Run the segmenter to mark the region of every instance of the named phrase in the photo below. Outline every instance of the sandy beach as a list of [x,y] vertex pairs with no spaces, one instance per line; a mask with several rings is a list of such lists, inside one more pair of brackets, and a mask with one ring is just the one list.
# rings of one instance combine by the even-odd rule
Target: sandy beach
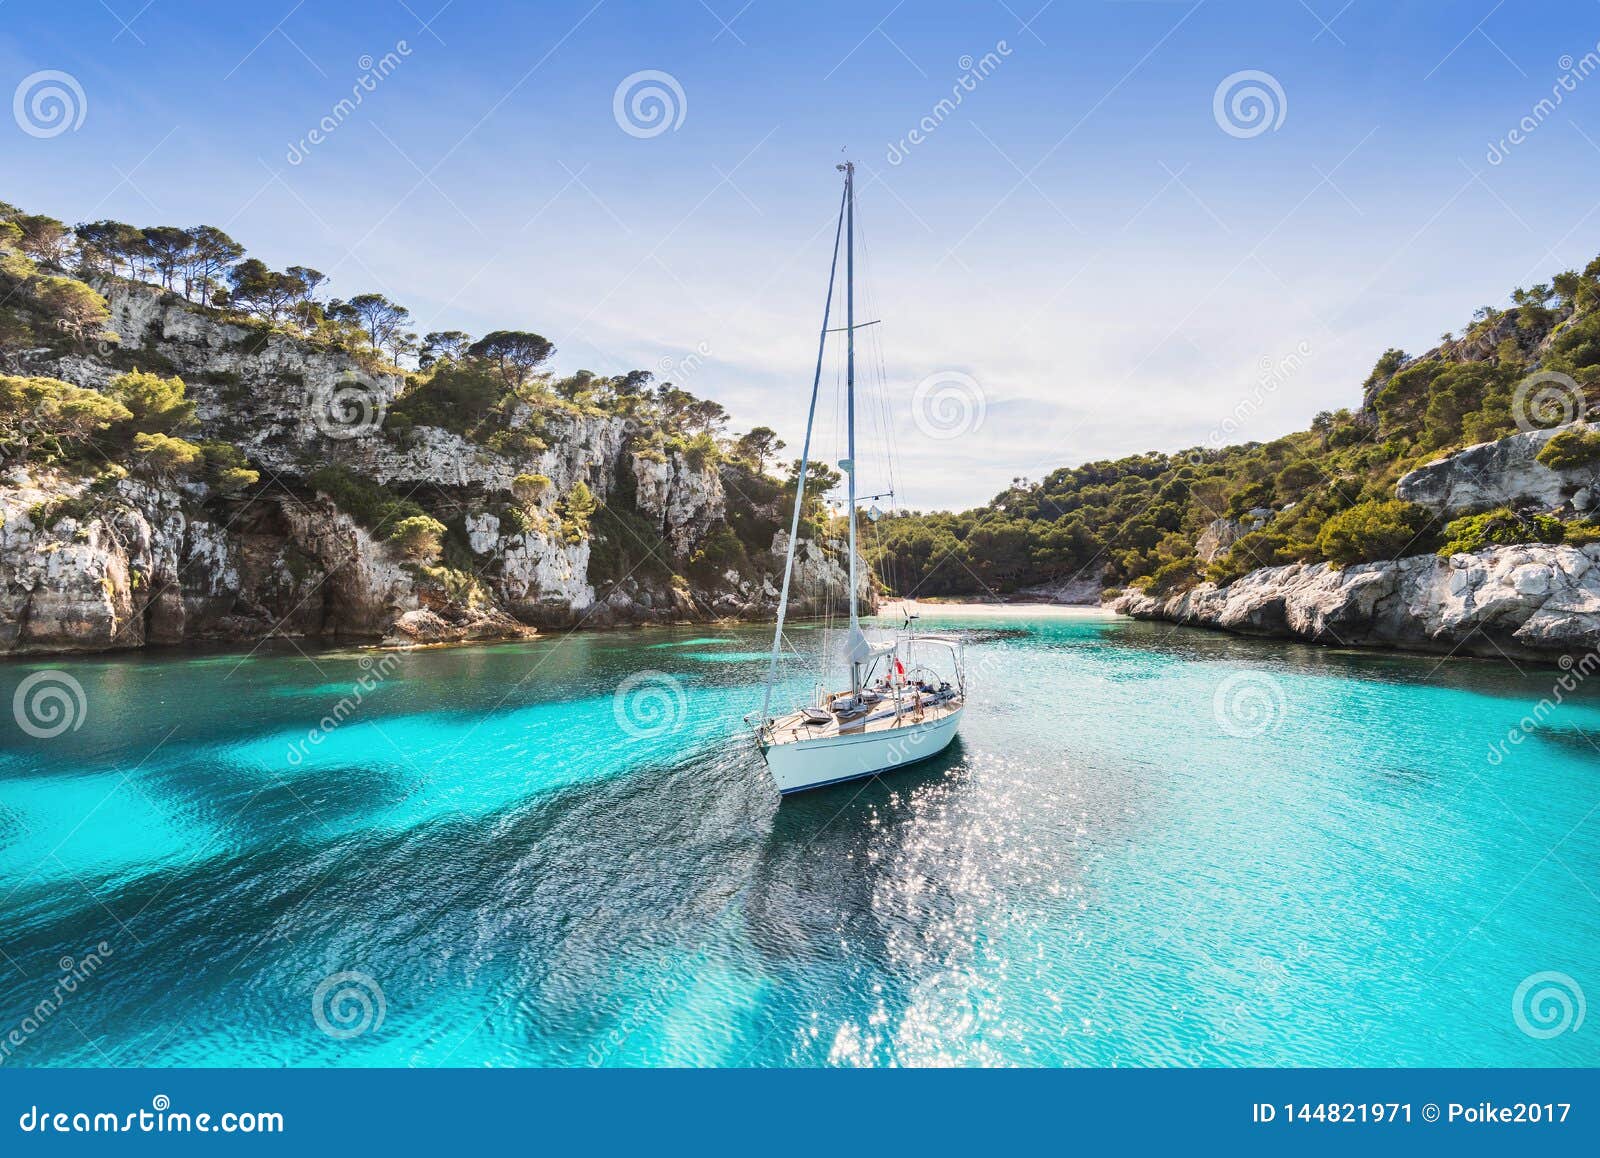
[[[995,619],[1037,619],[1043,617],[1076,618],[1105,618],[1115,615],[1110,610],[1098,606],[1044,603],[1011,603],[927,602],[917,601],[915,607],[921,620],[990,618]],[[899,603],[895,601],[887,603],[881,608],[876,618],[881,620],[900,619]]]

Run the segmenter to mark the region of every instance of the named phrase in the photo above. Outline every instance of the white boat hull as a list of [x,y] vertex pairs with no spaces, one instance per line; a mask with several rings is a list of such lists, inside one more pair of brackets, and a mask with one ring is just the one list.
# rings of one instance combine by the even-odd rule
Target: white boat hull
[[766,745],[763,753],[770,773],[782,795],[891,771],[925,760],[942,753],[956,736],[963,707],[928,722],[854,734],[837,735]]

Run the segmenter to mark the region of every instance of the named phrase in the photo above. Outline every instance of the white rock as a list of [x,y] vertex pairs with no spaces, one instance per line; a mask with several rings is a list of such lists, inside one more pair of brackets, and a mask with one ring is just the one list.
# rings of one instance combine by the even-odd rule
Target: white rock
[[725,515],[725,495],[718,472],[710,464],[696,469],[681,453],[673,452],[663,461],[636,453],[632,454],[632,467],[636,485],[636,504],[640,512],[656,521],[664,539],[675,556],[685,559],[698,546],[711,526]]
[[1242,525],[1234,520],[1223,518],[1217,518],[1207,525],[1196,540],[1196,553],[1202,562],[1209,564],[1228,551],[1244,532]]
[[465,523],[469,545],[472,551],[481,555],[492,554],[499,542],[500,524],[498,517],[488,513],[479,513],[466,516]]
[[[1474,445],[1405,474],[1396,485],[1397,498],[1453,515],[1505,506],[1531,506],[1550,511],[1570,503],[1585,511],[1600,473],[1593,465],[1558,472],[1536,461],[1538,453],[1558,431],[1572,428],[1589,429],[1586,424],[1578,423],[1563,427],[1519,433],[1496,441]],[[1579,495],[1586,496],[1580,506]]]
[[1223,589],[1208,583],[1164,600],[1130,590],[1112,602],[1112,609],[1134,616],[1218,628],[1239,633],[1295,637],[1322,643],[1390,646],[1489,655],[1552,655],[1600,648],[1600,568],[1593,567],[1589,551],[1555,545],[1501,546],[1443,561],[1431,555],[1334,569],[1326,564],[1295,564],[1252,571]]
[[1550,569],[1542,564],[1529,563],[1516,568],[1511,577],[1513,587],[1520,595],[1544,595],[1549,592],[1551,576]]

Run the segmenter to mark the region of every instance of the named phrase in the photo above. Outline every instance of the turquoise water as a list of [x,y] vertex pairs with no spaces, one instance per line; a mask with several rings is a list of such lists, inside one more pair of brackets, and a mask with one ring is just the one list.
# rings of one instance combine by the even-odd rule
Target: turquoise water
[[[1539,719],[1495,761],[1489,754],[1553,688],[1559,669],[1314,650],[1081,614],[949,621],[968,635],[976,685],[958,744],[942,758],[886,779],[777,800],[753,751],[730,734],[759,698],[761,628],[589,634],[380,659],[358,651],[146,654],[0,665],[0,705],[37,672],[64,671],[84,690],[79,728],[45,739],[0,729],[0,1035],[24,1027],[0,1059],[10,1065],[875,1065],[931,1063],[1089,1065],[1600,1065],[1600,1029],[1517,989],[1537,973],[1600,997],[1600,677]],[[350,712],[337,707],[363,676],[374,686]]]

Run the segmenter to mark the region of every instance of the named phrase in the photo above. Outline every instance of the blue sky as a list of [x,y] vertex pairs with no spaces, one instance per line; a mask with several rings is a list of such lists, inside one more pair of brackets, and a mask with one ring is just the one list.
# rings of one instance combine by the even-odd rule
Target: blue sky
[[[535,328],[556,342],[559,370],[649,368],[728,405],[738,426],[767,423],[798,444],[844,148],[858,163],[871,295],[904,500],[920,508],[983,502],[1016,475],[1136,451],[1270,437],[1304,426],[1317,410],[1356,403],[1364,374],[1387,345],[1422,351],[1484,304],[1600,253],[1600,74],[1573,81],[1554,110],[1534,110],[1600,41],[1600,5],[1474,2],[1043,0],[561,2],[518,5],[412,0],[350,5],[206,5],[175,0],[9,0],[0,11],[0,88],[11,93],[41,69],[69,73],[83,93],[82,124],[46,137],[0,120],[0,198],[74,221],[107,216],[148,224],[218,223],[271,264],[310,264],[333,274],[337,295],[380,289],[412,309],[419,329]],[[673,128],[627,132],[613,113],[619,84],[644,69],[672,77]],[[1224,79],[1247,69],[1271,76],[1272,128],[1217,120],[1213,100]],[[289,156],[377,59],[398,62],[320,142]],[[913,406],[919,381],[955,391],[957,437]],[[953,110],[934,110],[988,53],[993,63]],[[1528,116],[1537,125],[1492,164],[1486,155]],[[925,116],[937,124],[920,143],[893,150]]]

